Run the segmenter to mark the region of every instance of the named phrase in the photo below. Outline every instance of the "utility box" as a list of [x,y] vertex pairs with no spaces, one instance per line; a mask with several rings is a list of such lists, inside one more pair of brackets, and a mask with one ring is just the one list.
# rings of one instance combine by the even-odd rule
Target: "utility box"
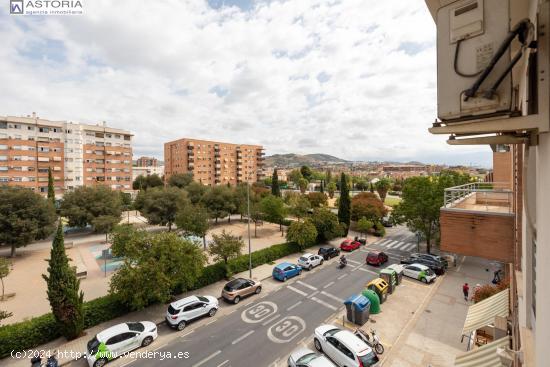
[[[437,16],[437,66],[438,118],[446,123],[468,119],[506,115],[512,111],[512,80],[511,73],[505,73],[510,62],[510,46],[506,49],[490,73],[473,96],[466,97],[465,92],[471,88],[488,65],[508,35],[510,28],[510,19],[509,0],[456,0],[438,9]],[[506,76],[489,96],[486,92],[494,86],[502,75]]]

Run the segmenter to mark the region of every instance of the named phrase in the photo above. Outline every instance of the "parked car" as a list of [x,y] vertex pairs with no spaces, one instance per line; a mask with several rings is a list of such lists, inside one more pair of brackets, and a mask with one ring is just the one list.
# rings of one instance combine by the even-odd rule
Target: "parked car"
[[301,268],[305,269],[310,270],[314,267],[319,266],[317,265],[322,265],[323,261],[323,257],[319,255],[315,255],[310,253],[306,253],[301,256],[298,260],[298,264]]
[[133,322],[123,323],[113,326],[102,331],[95,335],[87,344],[87,352],[86,357],[89,367],[102,367],[108,362],[130,351],[140,347],[145,347],[151,344],[158,336],[155,323],[148,321],[142,321],[140,322]]
[[346,239],[341,243],[340,248],[343,251],[352,251],[359,248],[361,244],[359,243],[361,242],[350,240],[352,239]]
[[291,263],[285,262],[275,266],[272,273],[273,278],[277,280],[285,282],[288,279],[301,274],[302,270],[303,269],[299,266]]
[[237,278],[227,283],[224,287],[221,294],[224,299],[233,303],[236,304],[244,297],[254,294],[259,294],[262,289],[261,282],[248,279],[241,278]]
[[436,255],[429,254],[425,253],[412,253],[409,257],[416,258],[420,258],[434,261],[439,262],[447,269],[449,264],[447,259],[443,257]]
[[436,275],[431,269],[424,265],[416,263],[404,266],[403,275],[419,280],[425,283],[430,283],[436,279]]
[[165,317],[168,325],[180,331],[184,329],[189,322],[200,317],[207,315],[213,317],[216,313],[219,307],[219,302],[214,296],[190,296],[171,303],[169,306]]
[[388,257],[384,252],[378,251],[372,251],[367,254],[366,261],[366,263],[370,265],[376,265],[378,266],[383,264],[387,262],[388,261]]
[[401,264],[391,264],[385,267],[388,269],[390,269],[396,271],[398,273],[402,273],[404,269],[405,265]]
[[329,259],[340,255],[340,249],[335,248],[331,246],[327,246],[327,247],[320,247],[317,254],[322,256],[324,260],[329,260]]
[[333,367],[335,366],[328,358],[323,355],[316,353],[308,348],[303,348],[303,347],[295,350],[291,353],[287,361],[288,367]]
[[315,329],[314,336],[314,344],[317,350],[323,352],[340,367],[358,367],[379,366],[379,359],[372,349],[362,340],[357,337],[350,330],[343,330],[332,325],[321,325]]
[[382,218],[381,222],[384,227],[393,227],[393,223],[389,217],[385,217],[383,218]]
[[363,245],[366,245],[367,242],[366,239],[362,238],[360,238],[356,236],[354,239],[354,241],[356,241]]
[[401,260],[401,264],[411,264],[416,263],[421,264],[427,266],[438,275],[443,275],[445,272],[445,268],[443,264],[439,262],[430,260],[423,258],[416,258],[410,257],[408,258],[402,258]]

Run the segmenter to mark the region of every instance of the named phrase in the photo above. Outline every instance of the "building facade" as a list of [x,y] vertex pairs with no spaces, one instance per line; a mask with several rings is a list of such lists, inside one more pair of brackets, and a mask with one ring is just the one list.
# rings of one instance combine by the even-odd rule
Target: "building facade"
[[184,138],[164,144],[165,181],[173,174],[192,173],[194,180],[208,186],[223,184],[235,185],[244,182],[256,182],[264,179],[264,156],[263,147],[258,145],[243,145],[193,139]]
[[132,134],[127,131],[108,127],[104,124],[92,125],[62,121],[53,121],[40,118],[34,113],[26,117],[0,116],[0,183],[12,186],[20,186],[30,188],[39,193],[47,193],[48,179],[48,168],[52,171],[56,196],[62,196],[63,192],[82,186],[106,185],[113,189],[122,190],[131,189],[132,167],[132,148],[131,144]]
[[136,161],[136,166],[139,167],[155,167],[159,166],[158,160],[156,158],[152,157],[141,156],[143,157],[139,157]]
[[[550,225],[550,81],[547,76],[550,64],[550,0],[425,0],[437,26],[438,38],[438,121],[429,129],[431,133],[448,135],[450,145],[487,145],[493,149],[493,172],[487,178],[495,182],[446,189],[445,205],[441,210],[441,248],[455,253],[482,257],[500,262],[505,271],[505,279],[509,284],[505,313],[492,317],[495,307],[485,307],[484,321],[501,330],[499,340],[471,351],[457,360],[456,366],[490,364],[489,360],[509,366],[548,366],[546,352],[550,339]],[[465,76],[456,71],[457,64],[479,74]],[[457,57],[458,42],[461,44],[461,57]]]
[[140,166],[134,166],[132,169],[132,181],[135,181],[136,178],[141,175],[142,176],[147,176],[155,174],[162,178],[164,174],[164,166],[160,165],[162,166],[150,166],[146,167]]

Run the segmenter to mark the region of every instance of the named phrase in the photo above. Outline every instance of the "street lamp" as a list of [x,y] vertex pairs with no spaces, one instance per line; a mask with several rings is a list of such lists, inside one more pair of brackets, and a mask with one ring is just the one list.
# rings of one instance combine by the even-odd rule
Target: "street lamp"
[[249,178],[248,176],[247,183],[247,217],[248,237],[248,242],[249,262],[249,278],[252,278],[252,267],[251,248],[251,242],[250,221],[250,195],[249,190],[250,192],[250,185]]

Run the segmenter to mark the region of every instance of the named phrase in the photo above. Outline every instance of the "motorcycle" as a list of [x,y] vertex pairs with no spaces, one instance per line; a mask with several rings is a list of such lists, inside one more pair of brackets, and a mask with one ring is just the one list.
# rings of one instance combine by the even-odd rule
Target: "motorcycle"
[[38,356],[36,356],[31,359],[31,367],[59,367],[59,365],[58,361],[54,355],[47,357],[46,363],[42,365],[42,355]]
[[345,260],[340,260],[338,268],[341,269],[342,269],[347,265],[347,261]]
[[385,353],[384,352],[384,348],[380,341],[379,337],[376,334],[375,330],[371,330],[372,337],[366,332],[360,329],[356,329],[354,334],[361,339],[368,345],[375,350],[375,351],[377,355]]

